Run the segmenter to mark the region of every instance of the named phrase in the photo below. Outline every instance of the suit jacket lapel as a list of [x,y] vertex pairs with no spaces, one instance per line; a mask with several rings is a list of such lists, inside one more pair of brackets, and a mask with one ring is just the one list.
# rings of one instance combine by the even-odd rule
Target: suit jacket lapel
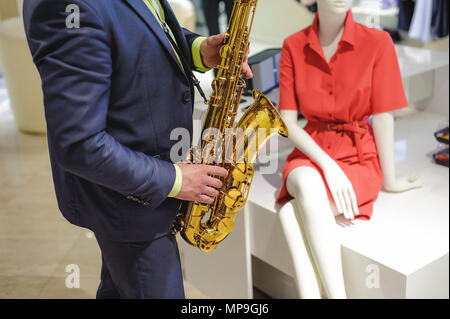
[[163,46],[170,55],[174,62],[177,66],[180,71],[186,76],[172,47],[166,35],[158,21],[143,1],[144,0],[124,0],[129,4],[136,13],[146,24],[158,38]]
[[166,0],[160,0],[162,6],[164,10],[166,23],[169,25],[175,38],[179,48],[182,50],[184,57],[187,57],[188,62],[192,63],[191,59],[191,51],[184,35],[177,19],[170,6]]

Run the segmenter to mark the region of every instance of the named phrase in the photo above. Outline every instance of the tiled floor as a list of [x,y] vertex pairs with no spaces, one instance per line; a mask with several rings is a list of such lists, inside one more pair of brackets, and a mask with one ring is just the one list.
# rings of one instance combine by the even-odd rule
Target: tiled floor
[[[91,232],[68,224],[58,210],[51,176],[46,137],[20,134],[16,129],[13,116],[10,110],[3,78],[0,78],[0,276],[0,298],[93,298],[98,287],[101,261],[99,248]],[[78,265],[80,276],[80,288],[66,288],[66,277],[72,273],[66,273],[66,267],[73,264]],[[207,298],[203,294],[188,283],[185,284],[187,298]]]

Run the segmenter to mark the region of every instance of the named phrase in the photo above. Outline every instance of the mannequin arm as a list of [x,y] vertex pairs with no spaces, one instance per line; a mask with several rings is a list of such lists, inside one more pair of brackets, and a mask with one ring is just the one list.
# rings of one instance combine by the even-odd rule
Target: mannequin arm
[[354,219],[354,216],[359,214],[356,196],[354,192],[352,184],[340,167],[327,153],[323,151],[305,130],[299,126],[297,122],[298,116],[298,111],[282,110],[281,115],[285,122],[290,133],[289,138],[297,148],[304,153],[321,168],[323,172],[337,209],[339,213],[343,214],[348,219]]
[[309,157],[312,160],[321,167],[326,166],[330,161],[333,161],[329,155],[323,151],[305,130],[299,126],[297,122],[298,116],[298,111],[291,111],[283,110],[280,112],[283,119],[288,127],[290,133],[289,138],[293,144]]
[[389,113],[381,113],[373,115],[372,121],[380,162],[381,167],[384,177],[384,189],[389,192],[402,192],[421,187],[422,184],[418,177],[413,175],[399,178],[396,178],[394,156],[394,117]]

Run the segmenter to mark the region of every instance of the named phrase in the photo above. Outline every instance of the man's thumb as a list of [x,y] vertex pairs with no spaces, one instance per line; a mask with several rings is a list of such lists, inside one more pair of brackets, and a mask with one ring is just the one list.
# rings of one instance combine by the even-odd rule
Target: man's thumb
[[225,32],[217,35],[215,35],[210,37],[210,41],[209,42],[211,45],[216,46],[220,45],[223,41],[224,38],[226,34]]

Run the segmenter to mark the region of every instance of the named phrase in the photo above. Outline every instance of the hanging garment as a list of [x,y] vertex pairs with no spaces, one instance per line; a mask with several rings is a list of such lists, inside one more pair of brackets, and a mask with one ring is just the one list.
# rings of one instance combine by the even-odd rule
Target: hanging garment
[[398,21],[398,29],[400,30],[409,31],[413,15],[414,14],[415,2],[411,0],[400,0],[398,3],[399,10]]
[[317,4],[316,0],[298,0],[296,1],[300,3],[304,6],[311,12],[317,12]]
[[448,7],[449,1],[447,0],[434,0],[433,3],[432,26],[432,32],[433,36],[440,38],[448,36],[449,34],[448,14],[449,6]]
[[417,39],[423,42],[430,42],[433,38],[431,30],[432,17],[433,13],[433,1],[429,0],[416,0],[416,4],[409,32],[409,37],[413,39]]
[[381,10],[390,8],[395,5],[398,5],[398,0],[360,0],[358,6],[358,7],[362,7],[376,9]]
[[386,9],[390,8],[394,6],[398,6],[398,4],[399,0],[382,0],[382,9]]

